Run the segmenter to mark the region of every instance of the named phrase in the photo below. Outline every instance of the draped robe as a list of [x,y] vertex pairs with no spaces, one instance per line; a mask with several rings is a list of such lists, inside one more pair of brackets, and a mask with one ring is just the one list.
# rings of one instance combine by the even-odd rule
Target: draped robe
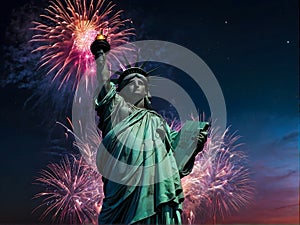
[[111,82],[111,88],[106,91],[101,91],[96,101],[96,110],[99,117],[99,122],[98,126],[102,132],[102,143],[98,150],[96,159],[98,170],[103,176],[104,197],[101,211],[98,220],[99,224],[181,224],[181,216],[182,204],[184,197],[180,178],[184,175],[188,174],[191,170],[193,162],[188,166],[186,171],[178,171],[177,165],[173,154],[174,148],[172,140],[178,135],[178,132],[172,131],[165,121],[159,114],[152,110],[142,108],[138,108],[127,102],[117,93],[115,85]]

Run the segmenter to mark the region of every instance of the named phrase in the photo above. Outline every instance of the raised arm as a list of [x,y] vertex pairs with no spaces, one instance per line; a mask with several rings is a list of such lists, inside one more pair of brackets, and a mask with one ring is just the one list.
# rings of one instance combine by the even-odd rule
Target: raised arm
[[106,93],[110,88],[110,76],[109,72],[107,68],[106,57],[107,52],[110,50],[110,46],[108,42],[107,41],[105,36],[101,34],[98,34],[95,40],[91,45],[90,48],[95,58],[96,62],[96,67],[97,79],[100,85],[100,87],[104,87]]

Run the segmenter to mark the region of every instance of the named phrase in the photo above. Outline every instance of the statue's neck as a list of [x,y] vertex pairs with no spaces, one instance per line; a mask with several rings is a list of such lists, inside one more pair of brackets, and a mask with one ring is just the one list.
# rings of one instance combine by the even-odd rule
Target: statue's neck
[[145,102],[143,97],[142,99],[135,103],[134,105],[139,108],[145,108]]

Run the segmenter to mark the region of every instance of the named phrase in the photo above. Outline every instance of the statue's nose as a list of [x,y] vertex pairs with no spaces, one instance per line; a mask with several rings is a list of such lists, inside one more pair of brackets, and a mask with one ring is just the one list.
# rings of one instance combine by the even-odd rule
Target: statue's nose
[[139,86],[139,84],[138,80],[134,80],[134,86],[137,87]]

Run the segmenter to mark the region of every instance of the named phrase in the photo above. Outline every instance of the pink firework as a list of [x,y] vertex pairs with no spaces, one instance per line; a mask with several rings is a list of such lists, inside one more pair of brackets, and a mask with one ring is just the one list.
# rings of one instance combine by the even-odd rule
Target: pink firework
[[65,82],[73,82],[72,88],[75,88],[84,73],[90,70],[89,75],[95,74],[94,67],[94,58],[90,51],[90,46],[97,34],[101,32],[106,35],[112,49],[123,44],[127,43],[134,34],[134,29],[130,27],[130,19],[121,19],[122,11],[115,11],[115,5],[110,2],[106,3],[105,0],[52,0],[41,17],[41,22],[35,21],[32,29],[36,32],[31,41],[41,44],[33,52],[41,51],[44,55],[41,57],[39,67],[45,69],[47,75],[53,75],[52,81],[57,80],[60,84],[59,89]]
[[40,177],[36,178],[36,184],[42,185],[45,189],[43,191],[35,195],[34,198],[43,198],[42,203],[34,211],[41,209],[43,209],[40,219],[44,220],[48,217],[50,217],[51,222],[61,224],[65,223],[70,224],[83,224],[90,223],[97,224],[97,220],[101,207],[103,197],[101,175],[87,164],[85,162],[82,157],[77,158],[73,155],[69,156],[65,156],[60,163],[52,163],[47,166],[47,168],[41,171]]
[[184,217],[184,222],[191,224],[196,223],[211,223],[216,224],[218,219],[222,220],[227,216],[233,213],[238,212],[244,207],[250,206],[254,191],[254,184],[250,177],[250,173],[246,166],[246,156],[244,152],[238,150],[239,144],[237,144],[239,137],[234,134],[229,135],[228,128],[223,134],[219,134],[216,130],[211,130],[205,149],[197,156],[192,173],[182,179],[182,183],[185,195],[183,219]]

